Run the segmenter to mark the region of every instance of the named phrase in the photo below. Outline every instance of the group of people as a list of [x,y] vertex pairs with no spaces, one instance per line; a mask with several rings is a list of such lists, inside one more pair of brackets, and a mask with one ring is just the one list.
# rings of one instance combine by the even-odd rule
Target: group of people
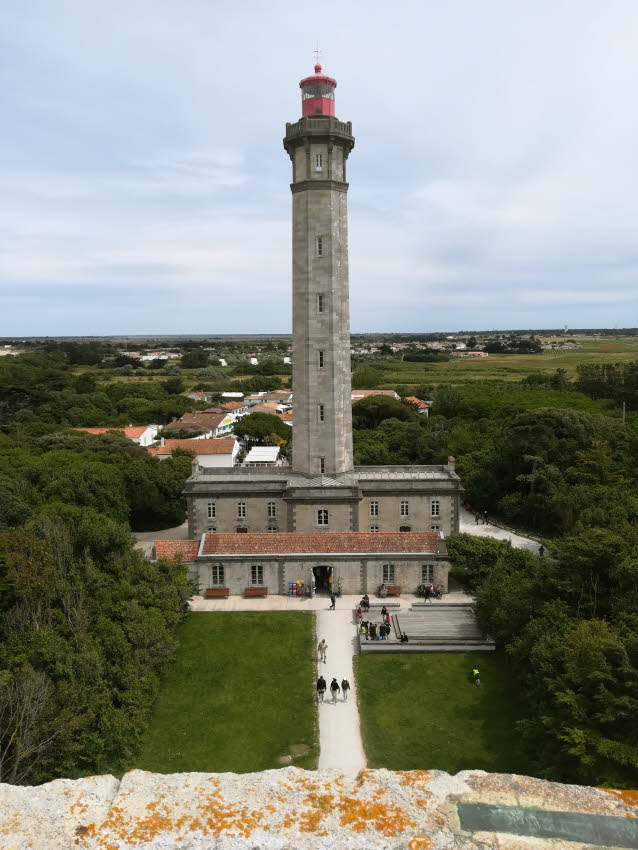
[[386,640],[391,632],[390,619],[390,615],[385,605],[383,607],[381,613],[382,621],[380,624],[368,620],[364,621],[362,619],[363,608],[361,604],[357,610],[357,620],[361,634],[365,636],[366,640]]
[[432,599],[442,597],[442,592],[440,586],[435,586],[432,582],[428,585],[422,584],[418,586],[417,590],[418,596],[423,596],[425,600],[432,602]]
[[[347,679],[343,678],[340,686],[336,677],[333,677],[329,687],[333,703],[336,703],[338,694],[341,693],[343,702],[347,702],[350,685]],[[326,679],[321,674],[316,683],[317,696],[318,702],[323,703],[327,687]]]
[[[336,702],[338,693],[341,692],[344,702],[347,702],[348,694],[350,687],[349,681],[345,678],[343,678],[340,686],[337,680],[334,676],[330,685],[330,690],[333,702]],[[318,702],[323,703],[327,687],[326,681],[322,674],[317,679],[316,689]],[[318,657],[320,662],[327,663],[327,650],[328,646],[324,637],[317,646]]]
[[489,525],[489,521],[488,514],[487,510],[484,510],[482,515],[478,512],[475,513],[475,524],[479,525],[479,519],[481,519],[483,524]]

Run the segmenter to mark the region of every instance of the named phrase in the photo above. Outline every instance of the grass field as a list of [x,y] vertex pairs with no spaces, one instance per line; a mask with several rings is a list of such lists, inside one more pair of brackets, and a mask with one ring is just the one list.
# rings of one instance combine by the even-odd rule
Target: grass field
[[[527,761],[519,743],[515,723],[523,714],[523,705],[517,694],[507,659],[500,653],[457,654],[453,653],[378,656],[362,655],[354,657],[363,741],[369,767],[399,770],[416,769],[440,769],[452,773],[471,768],[495,772],[528,772]],[[475,665],[481,671],[481,687],[476,687],[468,676]]]
[[278,757],[293,754],[293,765],[309,769],[316,769],[318,758],[318,731],[316,709],[312,701],[314,678],[314,627],[311,613],[270,612],[269,613],[191,613],[178,631],[179,648],[164,677],[147,738],[134,767],[162,773],[193,771],[216,772],[249,772],[281,767]]
[[570,378],[575,378],[578,364],[588,362],[616,362],[638,360],[638,338],[629,337],[617,339],[582,339],[582,349],[571,351],[544,351],[539,354],[527,355],[490,355],[486,358],[464,359],[441,363],[414,363],[396,360],[385,361],[381,388],[392,388],[398,384],[434,384],[481,380],[519,381],[532,372],[552,373],[559,368],[564,369]]

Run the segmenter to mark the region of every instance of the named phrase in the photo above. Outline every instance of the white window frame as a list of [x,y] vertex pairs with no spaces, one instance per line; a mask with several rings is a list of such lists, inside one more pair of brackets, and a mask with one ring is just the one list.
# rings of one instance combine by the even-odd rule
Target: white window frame
[[327,509],[322,508],[317,510],[317,526],[321,526],[323,527],[328,526],[329,522],[328,513]]
[[318,422],[322,424],[325,420],[325,407],[323,403],[319,403],[321,404],[318,404]]
[[323,170],[323,158],[322,153],[318,153],[316,154],[315,165],[315,171],[319,171],[318,172]]
[[324,239],[323,235],[317,235],[315,238],[315,257],[324,257]]
[[208,519],[216,519],[216,502],[209,502],[207,506],[207,515]]
[[409,517],[409,500],[401,500],[400,505],[400,517]]
[[269,519],[276,519],[276,502],[267,502],[267,515]]
[[217,533],[217,531],[216,527],[210,526],[211,527],[207,527],[207,533]]
[[263,565],[251,565],[250,572],[250,586],[255,587],[260,587],[264,585],[264,580]]
[[421,584],[426,584],[428,585],[434,583],[434,564],[423,564],[421,567]]
[[324,311],[325,301],[323,293],[319,293],[317,296],[317,313],[321,315]]
[[430,528],[431,531],[436,532],[440,532],[440,525],[431,525]]
[[221,587],[225,586],[225,569],[223,564],[220,563],[216,564],[211,564],[210,569],[210,587]]
[[276,526],[268,526],[267,531],[269,533],[277,533],[278,530]]
[[370,501],[370,514],[369,512],[370,517],[379,517],[379,502],[374,500]]
[[325,365],[325,354],[323,350],[319,350],[318,353],[318,368],[320,369],[324,369]]
[[374,525],[370,527],[370,532],[379,532],[380,530],[379,526],[378,525]]
[[440,499],[435,499],[431,501],[431,517],[440,517]]
[[242,501],[237,503],[237,519],[246,519],[246,503]]
[[382,564],[382,583],[388,586],[392,586],[395,585],[396,581],[395,565],[392,563]]

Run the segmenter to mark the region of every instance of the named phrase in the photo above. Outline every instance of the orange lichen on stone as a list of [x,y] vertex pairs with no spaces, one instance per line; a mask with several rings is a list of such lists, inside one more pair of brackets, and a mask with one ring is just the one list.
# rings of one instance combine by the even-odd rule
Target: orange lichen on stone
[[343,795],[339,800],[338,807],[342,813],[341,826],[350,826],[355,832],[362,832],[370,825],[386,837],[394,836],[402,832],[408,827],[414,827],[415,823],[397,806],[384,804],[377,801],[367,801]]
[[630,790],[600,788],[604,791],[615,796],[623,801],[626,805],[638,806],[638,791]]
[[422,784],[430,781],[431,776],[429,771],[421,770],[414,770],[410,771],[399,771],[397,772],[400,777],[400,782],[402,786],[410,786]]
[[409,841],[408,846],[408,850],[427,850],[427,848],[431,848],[433,846],[430,840],[423,836],[415,836]]

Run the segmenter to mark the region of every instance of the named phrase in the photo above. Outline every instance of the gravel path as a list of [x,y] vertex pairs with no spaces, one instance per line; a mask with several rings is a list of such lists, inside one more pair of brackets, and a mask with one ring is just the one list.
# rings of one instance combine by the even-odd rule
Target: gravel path
[[540,545],[537,541],[491,524],[487,525],[483,524],[480,518],[478,526],[475,521],[475,514],[462,507],[460,509],[460,532],[483,537],[489,537],[500,540],[509,540],[514,547],[525,549],[538,555]]
[[336,704],[332,702],[328,690],[323,704],[319,704],[319,720],[320,744],[319,769],[337,769],[347,774],[356,774],[365,767],[365,758],[361,740],[355,681],[353,671],[353,656],[356,650],[356,630],[353,621],[352,603],[347,596],[337,600],[336,610],[329,610],[329,600],[317,611],[316,618],[317,640],[325,639],[328,646],[326,663],[318,662],[318,670],[325,678],[329,689],[333,676],[341,684],[343,677],[349,680],[351,687],[347,701],[343,701],[343,694],[338,694]]

